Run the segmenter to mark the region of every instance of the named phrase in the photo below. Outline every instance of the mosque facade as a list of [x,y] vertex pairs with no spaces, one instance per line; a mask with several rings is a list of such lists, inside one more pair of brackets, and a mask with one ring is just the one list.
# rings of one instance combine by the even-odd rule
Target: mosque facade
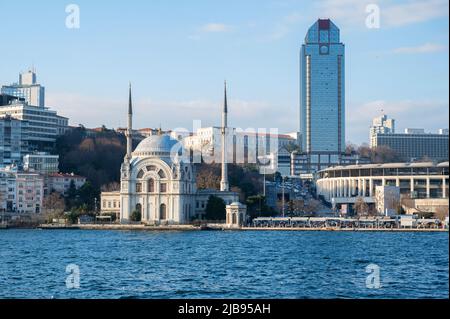
[[[129,92],[128,123],[126,134],[127,142],[127,152],[121,167],[121,174],[120,191],[112,192],[101,192],[101,214],[115,214],[122,224],[127,224],[134,220],[135,214],[139,214],[141,222],[150,225],[167,225],[186,224],[195,219],[201,219],[205,212],[208,198],[214,196],[222,198],[226,205],[238,203],[238,194],[229,190],[227,171],[227,163],[222,160],[221,190],[197,190],[195,165],[189,159],[184,157],[182,145],[179,141],[167,135],[161,133],[148,137],[139,143],[136,148],[132,150],[132,125],[133,115],[131,91],[131,85]],[[227,102],[225,89],[225,100],[222,118],[222,131],[225,137],[227,126]],[[222,138],[222,154],[226,154],[225,138]]]

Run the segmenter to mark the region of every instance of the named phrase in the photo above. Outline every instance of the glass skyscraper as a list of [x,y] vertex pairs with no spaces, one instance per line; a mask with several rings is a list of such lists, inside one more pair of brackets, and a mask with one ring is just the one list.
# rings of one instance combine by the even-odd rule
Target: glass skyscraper
[[326,155],[329,159],[331,155],[338,161],[338,156],[345,151],[345,45],[340,42],[340,31],[335,24],[328,19],[319,19],[308,31],[301,49],[300,66],[300,94],[301,98],[300,107],[300,131],[302,135],[302,146],[303,152],[317,156]]

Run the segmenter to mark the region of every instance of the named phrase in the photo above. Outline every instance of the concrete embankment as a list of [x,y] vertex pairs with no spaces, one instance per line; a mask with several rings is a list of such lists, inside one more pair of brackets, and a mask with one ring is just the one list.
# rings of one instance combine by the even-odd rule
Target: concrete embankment
[[154,231],[194,231],[205,230],[204,227],[189,225],[181,225],[159,226],[135,225],[104,224],[85,224],[81,225],[41,225],[37,228],[48,230],[131,230]]
[[140,225],[101,224],[100,224],[86,224],[82,225],[41,225],[37,228],[49,230],[111,230],[134,231],[190,231],[213,230],[220,231],[224,230],[239,231],[311,231],[320,232],[329,231],[352,232],[448,232],[448,229],[436,228],[350,228],[328,227],[310,227],[257,227],[228,228],[224,225],[213,224],[205,226],[181,225],[156,226]]
[[240,229],[243,231],[332,231],[355,232],[448,232],[448,229],[418,228],[336,228],[329,228],[331,227],[323,228],[308,228],[304,227],[300,228],[290,227],[245,227]]

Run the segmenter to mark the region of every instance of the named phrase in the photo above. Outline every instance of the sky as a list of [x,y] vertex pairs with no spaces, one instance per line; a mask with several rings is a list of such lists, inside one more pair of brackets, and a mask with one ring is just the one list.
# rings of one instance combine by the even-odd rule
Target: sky
[[[0,85],[17,82],[19,73],[35,66],[39,82],[46,87],[46,104],[69,118],[71,125],[126,127],[128,83],[133,82],[134,126],[139,128],[160,126],[164,129],[184,128],[193,131],[193,120],[201,120],[202,126],[219,125],[223,93],[223,80],[228,81],[229,119],[230,126],[244,128],[277,128],[281,133],[299,130],[299,52],[308,28],[319,18],[330,18],[341,29],[341,41],[346,45],[346,140],[355,144],[367,143],[371,119],[383,113],[396,119],[398,132],[409,126],[435,132],[440,128],[448,128],[449,100],[449,33],[448,0],[238,0],[216,1],[211,0],[89,1],[0,1],[3,40],[0,55]],[[367,28],[367,4],[376,4],[380,11],[380,28]],[[68,28],[66,6],[73,3],[79,7],[79,28]]]

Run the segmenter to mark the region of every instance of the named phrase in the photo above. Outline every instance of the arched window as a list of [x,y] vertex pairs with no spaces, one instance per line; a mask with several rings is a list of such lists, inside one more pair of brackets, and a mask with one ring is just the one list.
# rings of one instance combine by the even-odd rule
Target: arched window
[[166,178],[166,175],[165,174],[161,169],[158,173],[159,177],[162,178]]
[[137,176],[138,179],[141,179],[144,175],[144,171],[142,170],[140,170]]
[[161,204],[160,209],[160,220],[166,220],[167,218],[167,209],[165,204]]
[[155,191],[155,182],[153,178],[150,178],[148,181],[147,188],[147,192],[150,193],[154,193]]
[[161,183],[160,186],[160,193],[166,193],[167,191],[167,184],[165,183]]

